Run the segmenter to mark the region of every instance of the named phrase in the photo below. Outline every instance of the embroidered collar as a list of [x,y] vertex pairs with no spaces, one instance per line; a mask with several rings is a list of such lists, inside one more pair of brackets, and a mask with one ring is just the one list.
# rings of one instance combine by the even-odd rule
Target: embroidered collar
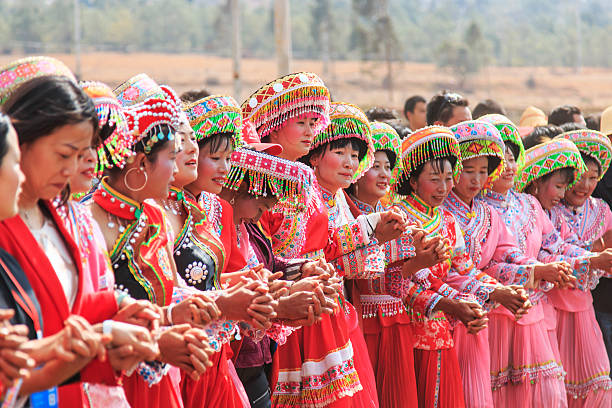
[[184,193],[184,191],[176,187],[172,186],[170,186],[169,192],[168,199],[180,202],[184,202],[185,198]]
[[376,206],[377,207],[374,207],[369,204],[359,200],[354,195],[350,195],[351,199],[360,211],[365,214],[368,214],[376,212],[378,207],[380,206],[380,205],[379,201]]
[[482,190],[478,197],[485,200],[490,204],[497,208],[507,208],[508,204],[508,196],[509,196],[508,192],[504,194],[499,193],[492,190],[486,189],[487,190]]
[[455,215],[459,215],[463,218],[468,220],[473,219],[476,215],[476,206],[473,201],[471,208],[467,203],[465,203],[452,189],[450,193],[444,202],[444,206],[448,209]]
[[131,220],[138,220],[143,212],[143,204],[136,201],[118,192],[109,185],[107,181],[107,176],[101,180],[101,181],[98,189],[94,192],[93,197],[94,201],[107,212],[120,218]]
[[397,204],[415,219],[420,222],[423,228],[428,231],[429,234],[436,233],[441,224],[442,218],[442,211],[440,207],[432,207],[427,204],[419,197],[415,193],[411,193],[411,195],[407,196]]
[[332,193],[328,190],[319,185],[323,199],[327,204],[328,208],[333,208],[336,204],[336,195]]

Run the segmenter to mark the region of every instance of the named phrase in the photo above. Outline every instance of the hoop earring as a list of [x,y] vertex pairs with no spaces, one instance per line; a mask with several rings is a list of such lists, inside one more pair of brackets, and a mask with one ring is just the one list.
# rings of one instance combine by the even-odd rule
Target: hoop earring
[[124,178],[124,183],[127,188],[131,191],[136,192],[141,191],[146,185],[148,181],[148,175],[146,171],[143,171],[144,177],[145,175],[145,180],[142,186],[138,188],[132,188],[128,183],[127,178],[131,171],[143,170],[141,169],[131,168],[125,173]]
[[229,205],[234,205],[235,204],[235,200],[233,196],[232,198],[229,203],[231,204]]

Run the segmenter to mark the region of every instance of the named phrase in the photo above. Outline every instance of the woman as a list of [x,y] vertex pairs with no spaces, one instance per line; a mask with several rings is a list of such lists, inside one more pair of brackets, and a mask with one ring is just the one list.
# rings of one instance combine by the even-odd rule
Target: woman
[[[508,276],[526,276],[533,267],[525,265],[536,262],[522,257],[513,239],[499,215],[484,203],[474,199],[482,189],[497,179],[504,167],[504,145],[498,130],[492,124],[479,121],[465,121],[451,127],[459,143],[463,170],[444,203],[444,207],[454,215],[462,230],[467,252],[477,268],[488,273],[504,285],[508,284]],[[490,377],[490,358],[498,358],[489,354],[489,334],[486,328],[475,335],[469,335],[464,326],[457,326],[453,334],[463,381],[466,403],[467,407],[484,407],[493,406]],[[492,300],[499,303],[518,320],[528,310],[527,295],[518,282],[518,286],[507,286],[496,289],[490,296]],[[515,284],[514,280],[510,280],[510,284]]]
[[[309,406],[351,406],[353,396],[363,388],[354,367],[352,344],[348,337],[348,330],[344,312],[328,316],[323,315],[321,321],[312,326],[299,328],[278,350],[280,370],[272,398],[272,406],[285,407],[298,405]],[[242,104],[243,117],[253,123],[262,141],[280,144],[284,148],[279,157],[291,161],[296,161],[309,152],[314,136],[329,124],[329,92],[320,78],[315,74],[305,72],[288,75],[263,86]],[[285,215],[281,208],[276,207],[262,216],[262,224],[271,237],[275,254],[291,259],[299,258],[322,259],[330,242],[327,214],[319,192],[313,187],[307,192],[306,211],[291,217]],[[309,370],[309,361],[316,361],[316,371]],[[337,241],[333,241],[333,246],[338,250]]]
[[[232,167],[222,196],[232,204],[233,209],[234,223],[239,232],[239,243],[248,255],[247,265],[253,268],[263,264],[265,273],[274,275],[283,274],[283,281],[271,282],[272,287],[288,288],[288,297],[278,291],[278,317],[280,321],[295,325],[304,317],[303,308],[310,315],[332,312],[333,298],[337,293],[333,290],[324,294],[321,289],[316,296],[304,291],[303,282],[294,282],[290,279],[297,273],[305,273],[320,265],[303,259],[285,260],[277,257],[273,254],[271,244],[258,223],[262,213],[281,201],[286,211],[303,211],[303,195],[311,181],[311,174],[305,166],[278,158],[267,153],[249,148],[241,148],[232,154]],[[236,362],[238,373],[248,392],[251,406],[264,407],[272,405],[268,378],[274,377],[271,354],[276,344],[284,344],[285,338],[293,331],[277,326],[257,343],[248,338],[244,338]],[[258,144],[257,148],[264,150],[265,146]],[[257,184],[250,180],[261,180]]]
[[[558,341],[561,360],[567,373],[565,380],[568,405],[577,407],[606,406],[611,404],[612,383],[609,377],[609,364],[605,347],[600,330],[595,318],[590,291],[596,285],[600,271],[591,270],[591,275],[582,289],[553,289],[547,293],[547,298],[556,311],[556,337]],[[592,251],[592,243],[602,238],[606,230],[610,228],[612,219],[605,223],[609,210],[606,204],[590,198],[599,178],[605,173],[610,162],[612,147],[606,136],[594,131],[572,131],[559,136],[573,142],[579,150],[587,169],[573,187],[567,189],[561,202],[548,210],[552,221],[564,240]],[[537,196],[542,196],[551,190],[546,188],[547,183],[541,183]],[[548,202],[543,196],[540,202]]]
[[[567,406],[563,383],[564,369],[558,357],[558,347],[548,334],[542,301],[543,290],[555,285],[571,285],[572,267],[564,262],[553,264],[550,270],[535,270],[527,275],[518,274],[513,277],[509,276],[507,283],[527,283],[532,309],[518,321],[506,310],[499,308],[493,310],[490,314],[489,335],[491,356],[500,356],[492,358],[491,377],[494,405],[499,406],[519,406],[524,407],[547,406]],[[524,151],[518,131],[512,122],[501,114],[484,115],[480,120],[493,124],[500,132],[505,144],[505,170],[493,184],[490,190],[483,190],[480,197],[498,212],[516,240],[519,249],[524,256],[543,262],[565,261],[564,257],[559,255],[568,249],[560,246],[553,227],[537,201],[531,197],[514,191],[517,163],[524,163]]]
[[[109,157],[105,162],[113,163],[89,202],[92,214],[102,230],[113,268],[116,286],[135,298],[148,300],[162,308],[162,324],[167,325],[178,325],[162,333],[159,342],[162,360],[185,370],[195,378],[205,371],[207,347],[201,342],[203,334],[180,323],[197,324],[218,317],[218,310],[205,298],[195,295],[177,304],[172,303],[176,278],[175,266],[171,256],[172,250],[168,237],[166,220],[162,212],[156,207],[143,201],[147,198],[162,198],[167,196],[169,183],[174,171],[175,146],[176,142],[173,125],[178,114],[177,100],[150,98],[124,111],[130,132],[123,142],[126,159],[115,164]],[[153,403],[165,406],[181,406],[177,380],[165,375],[166,369],[160,364],[139,365],[138,375],[132,375],[124,381],[124,388],[131,406],[148,406]],[[102,149],[99,154],[110,154]]]

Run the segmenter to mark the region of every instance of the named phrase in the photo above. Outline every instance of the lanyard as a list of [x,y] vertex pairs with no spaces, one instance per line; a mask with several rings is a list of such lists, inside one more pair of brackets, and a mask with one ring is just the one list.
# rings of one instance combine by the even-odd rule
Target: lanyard
[[4,260],[0,259],[0,266],[4,269],[11,280],[16,287],[19,293],[16,293],[15,290],[11,289],[11,292],[15,300],[19,305],[33,321],[34,326],[38,338],[42,337],[42,333],[41,329],[40,318],[37,310],[34,304],[28,295],[23,288],[19,283],[10,270],[3,261]]

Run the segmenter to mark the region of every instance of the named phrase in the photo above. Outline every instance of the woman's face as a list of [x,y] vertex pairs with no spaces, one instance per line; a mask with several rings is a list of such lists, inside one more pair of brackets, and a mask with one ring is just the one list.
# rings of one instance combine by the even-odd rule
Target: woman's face
[[506,146],[504,156],[505,154],[505,166],[504,170],[499,177],[492,184],[492,190],[500,194],[504,194],[514,187],[514,181],[518,168],[515,158],[511,150]]
[[188,122],[182,121],[177,130],[177,134],[181,139],[182,142],[180,151],[176,154],[176,165],[178,170],[174,178],[173,186],[180,188],[196,180],[198,175],[198,160],[199,150],[195,133]]
[[213,153],[210,152],[210,142],[203,147],[199,151],[197,171],[197,177],[195,181],[189,185],[189,189],[196,195],[203,191],[214,194],[220,194],[223,188],[224,183],[231,167],[230,159],[233,149],[230,143],[222,144],[219,150]]
[[473,199],[482,189],[486,183],[488,178],[488,156],[480,156],[463,161],[463,170],[456,184],[454,185],[453,190],[465,204],[471,204]]
[[355,150],[350,143],[341,148],[329,149],[329,144],[320,156],[311,157],[311,163],[320,186],[333,193],[340,189],[350,187],[353,177],[359,165],[358,150]]
[[290,119],[285,123],[283,127],[270,133],[270,142],[279,144],[283,147],[283,151],[279,156],[292,161],[296,161],[299,158],[308,154],[311,145],[315,135],[313,131],[318,118],[311,114],[306,114],[299,117]]
[[564,198],[567,204],[574,207],[581,207],[592,194],[597,185],[599,176],[599,168],[597,164],[591,160],[587,160],[586,165],[588,170],[584,173],[576,184],[571,188],[565,192],[565,196]]
[[[170,185],[173,183],[175,174],[177,170],[175,162],[176,154],[175,143],[170,142],[166,142],[163,147],[156,151],[152,159],[145,155],[141,162],[141,166],[147,174],[146,183],[143,189],[139,194],[139,201],[149,198],[152,199],[164,199],[168,197]],[[142,178],[140,178],[141,181],[128,182],[134,186],[138,186],[142,185]]]
[[94,176],[96,161],[96,154],[94,149],[89,147],[80,158],[77,170],[74,176],[70,178],[69,184],[70,184],[70,193],[84,193],[89,191],[92,187],[91,182]]
[[433,167],[430,161],[424,165],[423,170],[416,180],[412,179],[410,181],[411,187],[422,200],[431,207],[436,207],[442,204],[450,192],[453,186],[452,168],[449,160],[443,161],[443,168],[439,171]]
[[560,171],[555,171],[551,176],[544,180],[540,179],[534,181],[535,191],[533,194],[538,200],[545,210],[549,210],[558,204],[564,196],[568,185],[568,181],[565,175]]
[[355,192],[358,199],[367,203],[374,203],[381,199],[387,192],[391,175],[391,165],[387,153],[384,151],[375,151],[375,160],[372,167],[356,182]]
[[18,197],[21,192],[21,186],[24,181],[25,177],[20,168],[20,160],[21,156],[16,133],[13,127],[10,125],[7,137],[8,151],[2,159],[2,163],[0,166],[0,197],[3,197],[0,201],[0,220],[2,220],[15,216],[18,210]]
[[255,197],[249,194],[237,194],[234,198],[232,206],[234,211],[234,223],[238,225],[243,222],[248,223],[257,223],[264,212],[269,210],[276,204],[277,200],[275,196],[261,197]]
[[21,145],[21,167],[25,176],[25,181],[23,185],[23,194],[29,198],[36,201],[40,199],[47,200],[54,199],[77,173],[80,161],[90,147],[94,129],[90,120],[78,123],[66,125],[56,129],[51,133],[32,142]]

